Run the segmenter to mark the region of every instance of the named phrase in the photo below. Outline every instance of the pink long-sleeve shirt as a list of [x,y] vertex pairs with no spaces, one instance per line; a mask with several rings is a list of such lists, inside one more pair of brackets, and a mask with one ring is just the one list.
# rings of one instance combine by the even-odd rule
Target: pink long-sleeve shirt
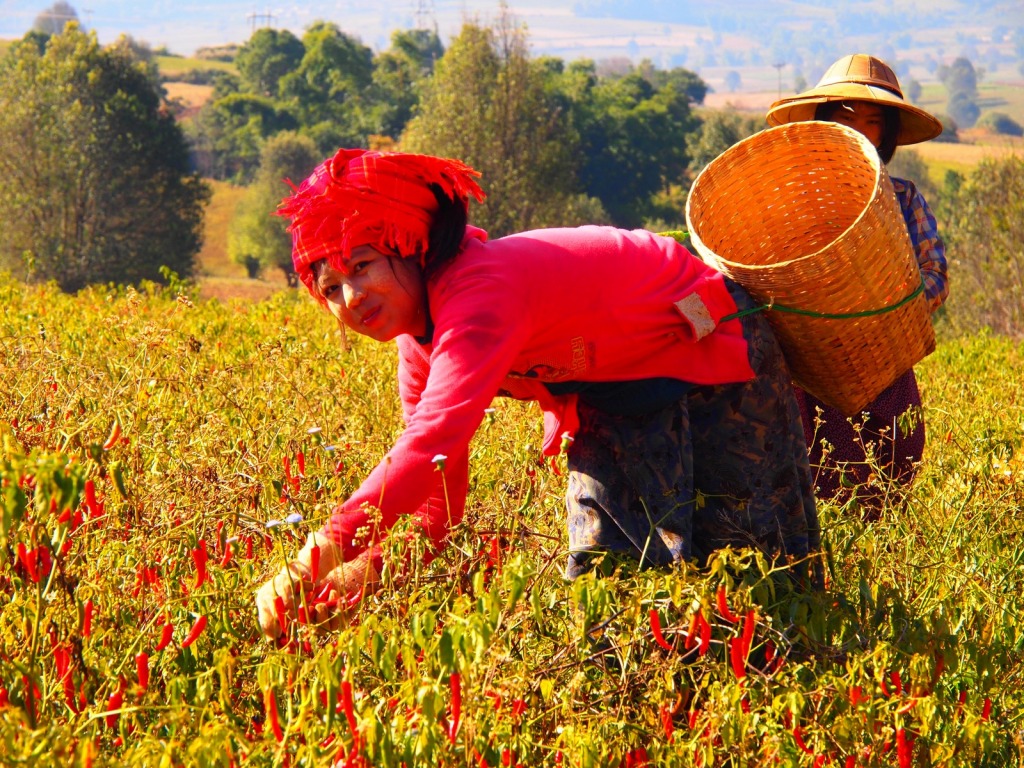
[[[439,546],[451,525],[462,519],[468,484],[468,446],[495,395],[537,400],[544,414],[544,454],[557,454],[563,433],[573,433],[578,426],[575,395],[551,395],[543,383],[574,381],[608,382],[670,377],[699,385],[746,381],[753,376],[739,319],[720,320],[737,309],[722,276],[672,239],[644,232],[591,226],[525,232],[490,241],[484,231],[469,227],[460,252],[426,287],[434,334],[426,345],[406,334],[397,338],[399,359],[398,380],[406,427],[389,453],[348,500],[336,507],[322,532],[340,545],[347,560],[374,544],[401,515],[415,514],[425,534]],[[367,505],[380,509],[380,522],[367,538],[370,521]],[[434,458],[445,455],[443,478]]]

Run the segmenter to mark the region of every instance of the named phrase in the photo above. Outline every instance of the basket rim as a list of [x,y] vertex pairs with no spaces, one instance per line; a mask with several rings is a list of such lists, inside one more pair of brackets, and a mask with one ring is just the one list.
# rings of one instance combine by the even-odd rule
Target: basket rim
[[778,261],[768,264],[753,265],[735,261],[725,258],[709,247],[699,235],[691,217],[691,211],[694,194],[702,180],[712,167],[720,164],[726,156],[738,152],[743,147],[755,141],[763,142],[767,134],[830,130],[861,145],[874,173],[873,191],[869,203],[882,193],[881,178],[885,168],[875,148],[865,136],[855,129],[835,122],[814,120],[786,124],[767,128],[736,143],[721,153],[700,172],[691,186],[685,205],[685,215],[688,234],[695,247],[703,254],[710,254],[720,263],[755,272],[760,270],[777,269],[815,258],[843,238],[860,223],[869,210],[870,204],[864,205],[856,218],[837,236],[817,250],[786,261]]

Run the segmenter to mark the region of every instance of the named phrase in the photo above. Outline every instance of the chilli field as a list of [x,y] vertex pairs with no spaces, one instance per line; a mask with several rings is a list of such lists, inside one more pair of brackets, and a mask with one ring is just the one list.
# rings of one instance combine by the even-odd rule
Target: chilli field
[[645,766],[1005,766],[1022,764],[1024,728],[1024,350],[994,335],[945,340],[919,367],[928,427],[927,459],[909,499],[868,525],[852,510],[821,504],[827,590],[812,595],[791,590],[784,576],[752,553],[727,551],[706,565],[564,579],[564,461],[540,462],[541,418],[533,405],[496,400],[473,443],[469,506],[447,549],[425,566],[422,542],[408,530],[392,536],[384,588],[348,609],[346,628],[325,637],[294,620],[280,646],[261,639],[252,593],[377,463],[401,428],[392,348],[354,339],[345,351],[334,323],[307,297],[282,293],[262,302],[200,301],[190,286],[90,289],[69,297],[52,286],[26,286],[0,275],[0,721],[0,762],[5,766]]

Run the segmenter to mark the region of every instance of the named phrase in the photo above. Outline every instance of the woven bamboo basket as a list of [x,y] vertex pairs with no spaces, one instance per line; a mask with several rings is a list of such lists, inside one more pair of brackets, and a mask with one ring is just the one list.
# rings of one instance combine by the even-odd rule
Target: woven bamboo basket
[[696,179],[685,207],[690,239],[704,260],[745,288],[757,302],[770,306],[767,315],[779,340],[796,384],[848,416],[857,414],[895,380],[935,349],[935,340],[921,278],[904,220],[885,168],[871,143],[856,130],[835,123],[800,122],[767,129],[733,146],[708,165]]

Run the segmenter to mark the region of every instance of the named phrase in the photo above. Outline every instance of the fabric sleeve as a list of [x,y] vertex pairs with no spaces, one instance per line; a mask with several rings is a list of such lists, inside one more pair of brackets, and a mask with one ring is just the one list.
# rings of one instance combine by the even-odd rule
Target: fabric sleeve
[[926,201],[912,182],[905,180],[894,180],[904,217],[923,280],[925,296],[932,313],[944,303],[949,291],[948,273],[944,242],[939,234],[935,217]]
[[[426,536],[439,547],[451,526],[462,519],[468,483],[468,451],[470,442],[507,373],[527,331],[514,291],[497,275],[469,276],[447,292],[443,289],[430,297],[435,319],[434,345],[430,355],[409,337],[399,337],[399,383],[406,427],[389,453],[348,500],[337,507],[322,532],[341,546],[345,559],[353,557],[370,543],[379,540],[402,515],[416,515]],[[380,509],[379,520],[372,524],[368,508]],[[443,475],[434,459],[439,456],[445,456]]]
[[[388,471],[392,461],[393,450],[349,500],[335,508],[321,532],[341,547],[343,558],[348,562],[368,547],[372,548],[372,563],[379,573],[383,568],[383,559],[379,542],[395,522],[401,511],[387,518],[382,515],[378,519],[372,510],[377,509],[383,513],[385,496],[390,480]],[[468,483],[468,450],[447,454],[441,466],[431,460],[432,474],[423,487],[427,491],[418,508],[411,508],[406,512],[415,516],[421,532],[431,543],[427,562],[442,544],[450,528],[462,520]],[[415,341],[404,339],[399,344],[399,387],[404,421],[407,427],[414,418],[429,374],[429,356]],[[370,498],[371,489],[367,484],[375,477],[381,478],[377,500]],[[357,495],[363,499],[355,503]]]

